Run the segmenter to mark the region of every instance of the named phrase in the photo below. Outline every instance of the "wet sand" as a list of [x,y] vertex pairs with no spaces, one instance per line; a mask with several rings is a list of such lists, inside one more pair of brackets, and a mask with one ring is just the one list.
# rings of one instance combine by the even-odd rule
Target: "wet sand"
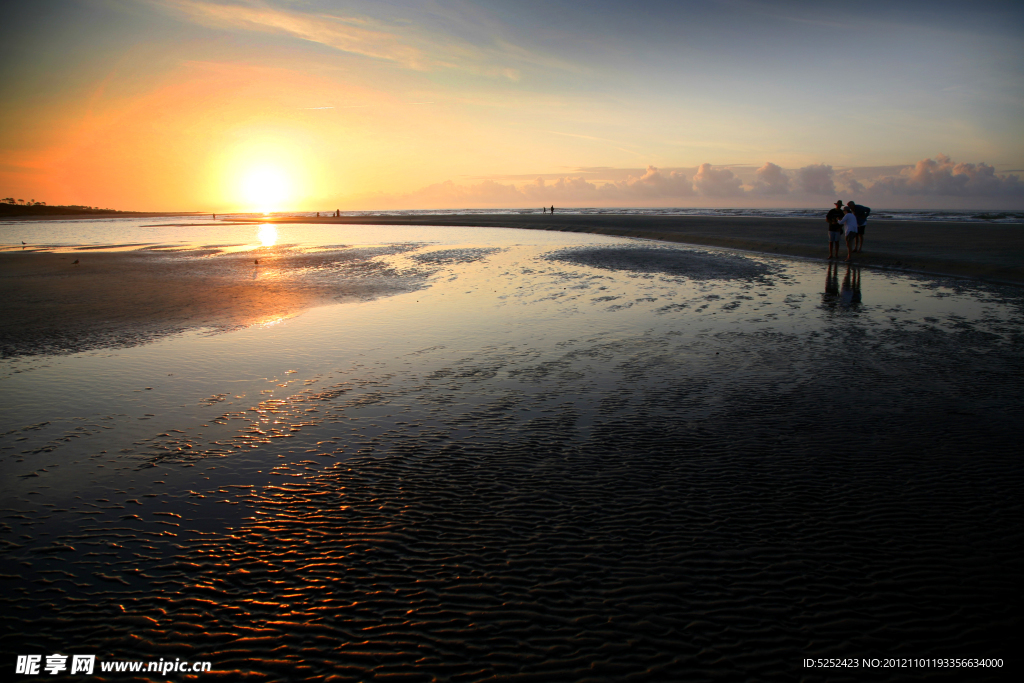
[[[504,227],[592,233],[734,248],[773,254],[825,259],[828,253],[827,230],[824,219],[764,218],[742,217],[576,215],[544,214],[450,216],[373,216],[330,218],[274,218],[276,222]],[[901,271],[942,274],[1024,284],[1024,226],[936,222],[868,220],[864,252],[853,257],[857,265]],[[846,259],[846,250],[843,242],[841,258]]]
[[[211,661],[222,680],[372,680],[477,681],[964,680],[966,670],[807,670],[802,658],[998,657],[1008,668],[967,671],[971,680],[1006,680],[1021,626],[1024,531],[1020,494],[1024,487],[1017,426],[1024,420],[1024,301],[1020,288],[897,274],[649,243],[581,247],[399,250],[383,269],[399,278],[415,264],[437,269],[428,289],[374,301],[361,322],[346,306],[318,308],[316,326],[287,321],[275,346],[253,337],[234,352],[263,358],[298,347],[324,362],[284,376],[266,375],[265,389],[244,397],[230,374],[193,416],[156,428],[161,411],[148,403],[77,412],[0,433],[5,480],[0,641],[12,654],[95,653],[102,659]],[[197,339],[164,366],[122,381],[148,402],[210,346]],[[73,377],[104,361],[85,355],[53,371]],[[16,377],[41,382],[45,367]],[[113,360],[130,368],[136,348]],[[220,508],[220,525],[198,513]],[[220,268],[247,268],[228,259]]]
[[3,313],[0,323],[0,356],[10,356],[74,352],[94,348],[134,345],[172,333],[201,328],[223,330],[273,321],[319,305],[369,299],[421,287],[422,275],[400,276],[372,260],[377,256],[402,250],[398,247],[354,249],[338,249],[313,253],[292,252],[284,248],[221,255],[217,249],[196,249],[171,252],[141,248],[132,251],[0,252],[0,297]]

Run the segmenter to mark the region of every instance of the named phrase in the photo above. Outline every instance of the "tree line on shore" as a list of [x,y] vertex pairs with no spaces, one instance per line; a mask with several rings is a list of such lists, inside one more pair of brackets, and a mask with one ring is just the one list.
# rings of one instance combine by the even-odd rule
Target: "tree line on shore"
[[79,205],[48,205],[44,202],[33,199],[27,200],[9,197],[0,199],[0,215],[6,216],[60,214],[122,213],[130,213],[107,208]]

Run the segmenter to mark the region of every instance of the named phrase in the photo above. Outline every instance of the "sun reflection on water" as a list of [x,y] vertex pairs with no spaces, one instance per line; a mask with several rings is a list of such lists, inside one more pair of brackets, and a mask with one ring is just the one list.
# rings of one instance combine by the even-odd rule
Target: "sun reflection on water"
[[261,224],[258,230],[257,236],[264,247],[270,247],[275,245],[278,238],[278,234],[276,226],[269,224]]

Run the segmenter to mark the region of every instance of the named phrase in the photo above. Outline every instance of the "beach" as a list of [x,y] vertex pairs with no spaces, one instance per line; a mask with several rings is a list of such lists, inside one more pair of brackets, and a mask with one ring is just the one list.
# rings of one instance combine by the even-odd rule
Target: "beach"
[[[635,215],[536,214],[397,216],[376,216],[309,218],[274,217],[274,222],[300,222],[381,224],[478,226],[580,232],[695,244],[811,258],[822,258],[827,255],[827,229],[822,211],[822,219]],[[864,252],[854,257],[859,265],[900,271],[952,275],[1024,284],[1024,232],[1019,224],[996,224],[930,221],[882,220],[869,219]],[[843,244],[842,257],[847,255]]]
[[[1019,285],[1019,239],[992,226],[892,225],[870,222],[863,263],[827,263],[824,222],[555,216],[274,219],[275,239],[259,243],[258,224],[193,228],[238,231],[174,246],[143,224],[91,248],[68,243],[0,253],[5,358],[0,370],[3,515],[4,651],[95,655],[103,661],[209,661],[222,679],[277,680],[953,680],[965,672],[920,662],[950,656],[972,659],[971,680],[1005,680],[1020,629],[1024,480],[1016,427],[1024,417],[1024,292]],[[856,661],[824,671],[812,662]]]

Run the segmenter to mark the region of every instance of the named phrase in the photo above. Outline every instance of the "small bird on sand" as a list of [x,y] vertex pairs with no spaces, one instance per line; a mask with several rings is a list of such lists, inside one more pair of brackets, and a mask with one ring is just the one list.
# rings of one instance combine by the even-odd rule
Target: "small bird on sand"
[[77,259],[71,264],[74,265],[78,265],[79,263],[79,259]]
[[259,264],[259,260],[257,259],[255,259],[254,262],[257,266]]

